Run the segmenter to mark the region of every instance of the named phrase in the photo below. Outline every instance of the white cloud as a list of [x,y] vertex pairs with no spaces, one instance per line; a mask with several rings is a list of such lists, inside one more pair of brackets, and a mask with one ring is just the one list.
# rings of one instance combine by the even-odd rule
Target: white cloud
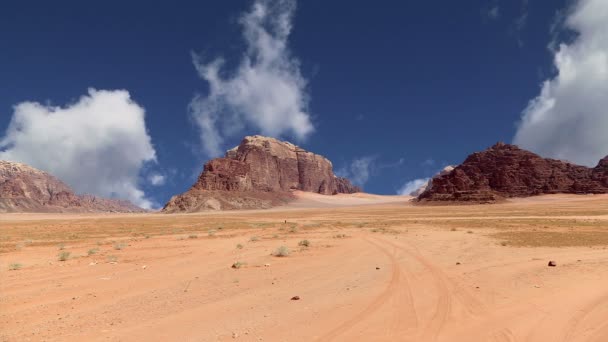
[[336,174],[342,177],[348,178],[354,184],[362,187],[366,184],[369,179],[375,165],[374,166],[375,157],[371,156],[367,156],[365,157],[357,158],[353,160],[350,164],[336,171]]
[[140,172],[144,163],[156,160],[155,152],[145,126],[145,110],[132,100],[126,90],[99,90],[89,89],[88,95],[83,96],[76,102],[64,107],[58,107],[32,102],[23,102],[15,105],[13,116],[5,135],[0,140],[0,159],[22,162],[51,173],[68,184],[78,193],[83,193],[127,199],[144,208],[149,208],[154,205],[145,195],[138,184]]
[[201,139],[205,152],[211,156],[216,156],[222,153],[222,149],[225,138],[239,134],[246,128],[251,128],[262,134],[277,137],[288,135],[302,141],[315,130],[307,110],[309,97],[306,91],[307,81],[300,73],[298,60],[292,57],[287,45],[296,4],[295,0],[256,0],[249,12],[245,13],[240,19],[247,48],[237,69],[225,78],[222,74],[224,60],[220,58],[206,64],[200,56],[194,55],[193,62],[201,78],[209,83],[209,93],[205,96],[199,95],[194,97],[189,106],[191,116],[200,129]]
[[429,182],[430,178],[422,178],[406,182],[397,192],[400,195],[409,196],[413,195],[411,194],[416,191]]
[[499,18],[500,16],[500,8],[497,1],[495,1],[490,5],[492,6],[487,7],[482,10],[482,14],[485,20],[495,20]]
[[155,186],[159,186],[164,185],[166,181],[166,177],[163,175],[157,173],[153,173],[148,176],[148,180],[151,185]]
[[514,139],[514,143],[548,157],[568,160],[580,164],[592,166],[608,153],[608,2],[604,0],[579,0],[565,21],[566,27],[579,35],[570,43],[561,43],[554,53],[554,64],[557,72],[556,76],[544,82],[539,96],[532,100],[524,111]]

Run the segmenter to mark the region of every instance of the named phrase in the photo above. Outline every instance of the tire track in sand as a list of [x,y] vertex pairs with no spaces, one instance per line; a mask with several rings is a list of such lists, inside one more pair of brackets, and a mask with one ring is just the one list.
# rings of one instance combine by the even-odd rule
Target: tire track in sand
[[[391,277],[387,286],[366,308],[350,318],[321,337],[316,341],[331,341],[336,339],[347,332],[354,327],[367,319],[387,304],[388,301],[399,294],[404,294],[402,301],[406,303],[397,302],[396,308],[400,311],[408,311],[408,314],[412,314],[415,319],[415,325],[418,326],[418,317],[416,313],[408,277],[403,273],[395,255],[399,249],[395,247],[392,248],[392,252],[388,252],[386,248],[368,239],[363,239],[368,243],[372,245],[389,258],[391,266]],[[396,312],[393,316],[391,321],[390,328],[386,333],[395,338],[395,340],[399,338],[400,327],[404,317]]]

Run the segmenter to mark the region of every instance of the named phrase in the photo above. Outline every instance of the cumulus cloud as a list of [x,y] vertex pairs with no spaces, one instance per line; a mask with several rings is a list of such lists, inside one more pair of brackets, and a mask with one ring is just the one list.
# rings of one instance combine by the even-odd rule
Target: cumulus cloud
[[350,164],[336,171],[336,174],[342,177],[348,178],[354,184],[362,187],[366,184],[369,179],[372,172],[375,166],[374,162],[376,158],[372,156],[367,156],[365,157],[357,158],[353,160]]
[[569,43],[560,43],[554,52],[554,65],[557,72],[554,77],[544,81],[539,95],[529,103],[523,114],[514,138],[514,143],[548,157],[568,160],[580,164],[592,166],[608,153],[608,2],[604,0],[579,0],[565,20],[566,29],[576,32],[576,38]]
[[223,73],[224,61],[221,57],[207,63],[201,56],[193,55],[193,61],[200,77],[208,83],[209,91],[206,96],[200,95],[195,96],[189,106],[191,116],[200,130],[201,140],[205,152],[210,156],[216,156],[222,153],[223,144],[226,138],[241,133],[246,127],[262,134],[277,137],[288,135],[302,141],[315,130],[308,109],[309,96],[306,89],[307,81],[301,74],[298,60],[292,56],[288,47],[288,38],[291,32],[293,16],[296,6],[295,0],[256,0],[249,12],[241,16],[239,22],[243,29],[243,35],[247,48],[237,68],[231,73]]
[[430,178],[419,178],[421,179],[417,179],[410,181],[406,182],[397,192],[399,195],[409,196],[413,195],[411,194],[416,191],[429,182]]
[[157,173],[153,173],[148,176],[148,180],[151,185],[155,186],[159,186],[164,185],[166,181],[166,177],[163,175]]
[[58,107],[32,102],[23,102],[14,106],[14,113],[5,134],[0,140],[0,159],[25,163],[48,172],[70,185],[77,193],[127,199],[144,208],[150,208],[154,205],[145,195],[139,186],[140,172],[144,164],[156,160],[155,152],[145,126],[145,110],[132,100],[126,90],[101,90],[89,89],[88,94],[83,96],[76,102],[63,107]]

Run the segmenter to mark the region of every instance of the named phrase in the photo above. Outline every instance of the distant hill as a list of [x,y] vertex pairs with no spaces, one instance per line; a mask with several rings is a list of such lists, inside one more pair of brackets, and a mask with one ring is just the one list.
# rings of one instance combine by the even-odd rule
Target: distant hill
[[456,167],[451,172],[432,179],[430,186],[418,197],[418,201],[453,201],[476,202],[492,202],[500,199],[514,197],[524,197],[545,194],[567,193],[574,194],[597,194],[608,193],[608,156],[601,160],[596,167],[592,168],[576,165],[565,161],[543,158],[531,152],[521,149],[516,146],[502,143],[498,143],[484,151],[475,153],[468,156],[464,162]]
[[128,201],[102,198],[90,195],[76,195],[71,188],[54,176],[25,164],[0,160],[0,212],[131,212],[145,212],[145,210],[136,206]]
[[163,212],[192,212],[208,210],[255,209],[268,208],[292,200],[291,189],[328,195],[359,192],[362,190],[355,186],[347,179],[335,176],[332,163],[324,157],[305,150],[288,142],[262,136],[246,136],[240,145],[226,152],[225,157],[214,159],[205,164],[204,169],[197,181],[188,192],[173,197],[163,208]]

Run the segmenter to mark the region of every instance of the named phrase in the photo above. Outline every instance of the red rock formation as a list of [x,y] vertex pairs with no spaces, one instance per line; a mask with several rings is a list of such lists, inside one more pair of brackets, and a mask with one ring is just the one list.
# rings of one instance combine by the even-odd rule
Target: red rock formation
[[524,197],[545,194],[565,193],[580,194],[591,194],[608,193],[608,157],[601,160],[595,168],[581,166],[558,160],[543,158],[533,153],[508,144],[499,143],[484,151],[472,154],[460,165],[455,168],[452,172],[432,180],[431,186],[417,198],[421,201],[457,201],[490,202],[503,198],[516,197]]
[[49,174],[24,164],[5,161],[0,161],[0,212],[143,212],[144,210],[127,201],[105,199],[89,195],[78,196],[66,184]]
[[334,176],[332,163],[322,156],[306,151],[290,143],[262,136],[249,136],[244,138],[240,145],[226,152],[225,157],[212,160],[208,162],[198,180],[188,192],[174,197],[166,204],[163,211],[168,212],[195,211],[213,209],[264,208],[283,203],[291,197],[288,192],[292,190],[298,190],[329,195],[340,193],[352,193],[361,191],[358,187],[354,186],[346,179]]

